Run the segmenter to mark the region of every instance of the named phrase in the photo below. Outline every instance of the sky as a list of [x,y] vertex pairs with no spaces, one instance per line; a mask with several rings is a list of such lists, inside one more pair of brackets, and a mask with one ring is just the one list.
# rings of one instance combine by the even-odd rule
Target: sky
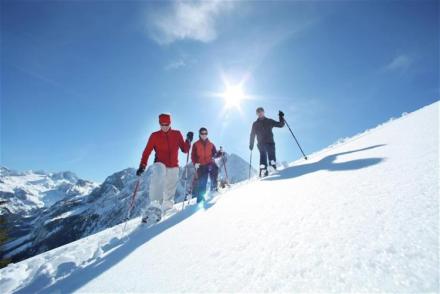
[[[433,1],[208,1],[166,2],[144,1],[18,1],[1,1],[1,166],[19,170],[74,171],[80,178],[101,181],[113,173],[128,167],[138,168],[141,155],[150,133],[159,129],[158,114],[168,111],[172,116],[172,127],[184,133],[207,126],[211,142],[249,160],[249,135],[257,106],[265,107],[267,117],[277,118],[278,110],[284,111],[285,117],[306,153],[317,151],[344,137],[349,137],[388,120],[439,100],[439,1]],[[278,160],[290,162],[302,156],[287,128],[274,129]],[[242,87],[241,101],[226,102],[224,94],[228,87]],[[257,165],[258,151],[253,149],[253,166]],[[180,164],[187,159],[181,153]]]

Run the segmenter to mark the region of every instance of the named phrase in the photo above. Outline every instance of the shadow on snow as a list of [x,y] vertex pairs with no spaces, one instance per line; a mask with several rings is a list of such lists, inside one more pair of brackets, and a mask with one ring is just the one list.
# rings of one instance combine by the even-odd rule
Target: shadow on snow
[[338,156],[350,154],[363,151],[377,148],[385,146],[385,144],[380,144],[360,149],[344,152],[329,155],[316,162],[312,163],[299,165],[290,167],[280,171],[279,173],[268,177],[262,180],[269,181],[287,179],[292,178],[299,177],[303,175],[316,172],[320,170],[336,171],[340,171],[355,170],[360,169],[377,164],[383,161],[385,158],[370,158],[358,159],[344,162],[334,163]]
[[[60,264],[54,273],[55,277],[66,276],[53,283],[51,275],[42,275],[27,286],[17,291],[16,293],[70,293],[75,291],[111,268],[122,260],[139,247],[168,229],[186,219],[201,209],[195,204],[188,207],[165,220],[151,227],[147,228],[140,226],[128,235],[128,240],[124,241],[114,238],[100,248],[104,253],[113,249],[113,251],[102,257],[97,258],[89,265],[83,268],[78,267],[75,263],[71,261]],[[213,197],[205,203],[203,209],[207,210],[216,203],[212,203]]]

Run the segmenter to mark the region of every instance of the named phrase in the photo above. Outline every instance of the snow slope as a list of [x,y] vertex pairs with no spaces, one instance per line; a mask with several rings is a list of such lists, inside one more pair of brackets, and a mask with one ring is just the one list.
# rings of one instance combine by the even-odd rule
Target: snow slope
[[[32,171],[20,172],[0,167],[0,216],[5,220],[8,239],[1,247],[0,254],[0,260],[7,259],[13,262],[18,262],[28,258],[114,226],[123,222],[127,215],[127,206],[138,178],[135,174],[136,170],[132,168],[122,170],[111,175],[100,185],[77,178],[75,174],[69,172],[49,173],[41,171]],[[249,178],[249,164],[241,158],[233,154],[227,156],[228,166],[232,168],[228,174],[232,184]],[[151,172],[148,168],[141,178],[140,185],[134,208],[131,214],[132,218],[138,217],[149,202],[148,194]],[[181,177],[175,197],[177,201],[184,199],[185,178],[181,167]],[[187,188],[191,188],[192,176],[187,179]],[[191,163],[189,170],[194,174],[195,169]]]
[[204,209],[193,206],[166,219],[152,228],[138,227],[139,219],[130,220],[124,233],[122,224],[18,263],[0,270],[0,293],[71,292],[89,293],[104,292],[266,292],[329,291],[346,292],[439,292],[439,102],[426,107],[312,155],[308,161],[299,160],[278,174],[264,180],[234,186],[231,190],[212,199]]

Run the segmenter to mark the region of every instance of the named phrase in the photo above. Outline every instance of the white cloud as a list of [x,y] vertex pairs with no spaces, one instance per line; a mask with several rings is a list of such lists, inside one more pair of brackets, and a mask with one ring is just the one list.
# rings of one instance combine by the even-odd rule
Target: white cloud
[[203,42],[209,42],[215,40],[217,37],[216,23],[219,16],[224,12],[231,8],[233,3],[229,1],[224,1],[215,0],[211,1],[180,1],[174,2],[163,10],[157,11],[149,16],[150,26],[150,34],[153,39],[160,44],[169,44],[179,40],[188,39]]
[[179,59],[179,60],[174,61],[168,64],[163,68],[166,70],[173,70],[178,69],[187,65],[185,61],[183,59]]
[[409,68],[411,65],[413,61],[410,57],[404,54],[402,54],[393,58],[384,68],[389,71],[401,70],[405,70]]

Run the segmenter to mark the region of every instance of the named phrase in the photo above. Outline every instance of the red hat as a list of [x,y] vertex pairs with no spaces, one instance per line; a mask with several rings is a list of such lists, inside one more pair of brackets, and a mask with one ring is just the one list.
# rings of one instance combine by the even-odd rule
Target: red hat
[[166,125],[170,125],[171,123],[171,118],[170,114],[160,114],[159,117],[159,122],[162,126],[162,124]]

